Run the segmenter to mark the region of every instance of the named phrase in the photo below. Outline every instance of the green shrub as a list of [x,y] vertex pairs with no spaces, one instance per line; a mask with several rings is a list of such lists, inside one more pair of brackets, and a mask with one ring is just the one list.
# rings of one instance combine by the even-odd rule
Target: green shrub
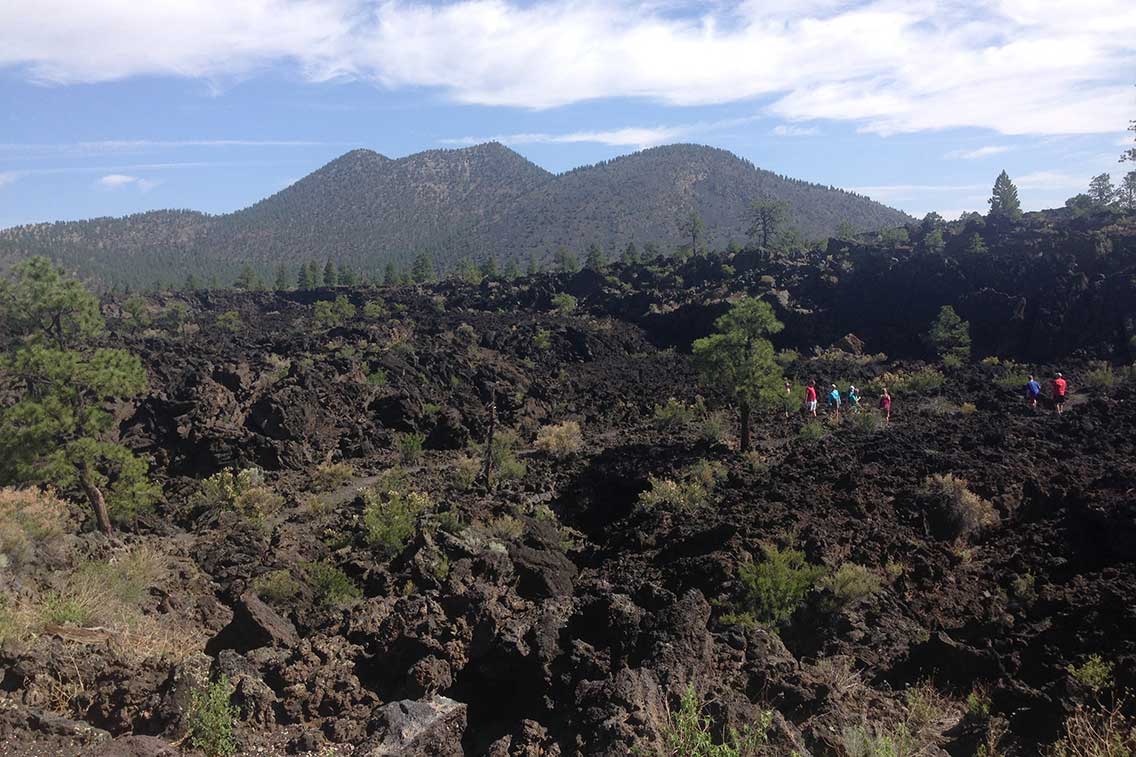
[[302,563],[306,580],[316,599],[320,604],[326,607],[339,607],[361,596],[361,592],[351,579],[337,567],[325,561]]
[[395,435],[395,447],[398,453],[399,459],[402,464],[407,465],[416,463],[421,459],[425,440],[425,435],[419,432],[408,432]]
[[998,516],[992,504],[969,490],[967,481],[952,474],[935,474],[926,478],[920,493],[921,499],[937,518],[949,538],[961,539],[982,528],[994,525],[998,522]]
[[988,692],[983,688],[976,688],[968,694],[966,701],[967,713],[973,719],[983,720],[989,718],[992,703]]
[[918,754],[918,745],[904,723],[890,729],[878,723],[871,726],[858,726],[846,728],[842,735],[842,744],[846,757],[907,757]]
[[1012,361],[1007,360],[1002,362],[1003,371],[995,380],[995,384],[1002,389],[1015,392],[1023,392],[1032,372],[1028,367],[1017,364]]
[[1065,735],[1051,748],[1052,757],[1130,757],[1136,753],[1136,721],[1125,712],[1125,702],[1119,701],[1109,706],[1098,704],[1092,707],[1077,705],[1064,723]]
[[313,486],[318,491],[328,492],[341,487],[351,481],[354,476],[354,471],[351,464],[344,462],[325,463],[318,466],[313,479]]
[[762,711],[757,723],[748,725],[740,732],[732,728],[728,731],[726,744],[716,744],[713,735],[714,728],[711,719],[705,715],[703,703],[692,685],[688,685],[681,698],[679,710],[671,712],[668,721],[664,724],[661,735],[667,754],[684,757],[743,757],[753,754],[768,742],[768,733],[773,721],[773,711]]
[[819,585],[823,588],[830,590],[839,604],[847,604],[862,598],[876,594],[882,589],[882,583],[879,577],[866,567],[853,563],[845,562],[834,573],[821,579]]
[[750,561],[739,566],[739,576],[744,588],[744,600],[746,607],[759,622],[773,626],[780,625],[789,619],[824,573],[823,567],[808,564],[802,552],[788,548],[783,550],[773,545],[762,545],[763,560],[757,563]]
[[217,317],[216,322],[217,327],[222,330],[231,333],[236,333],[240,331],[242,327],[242,323],[240,313],[234,309],[223,313]]
[[421,513],[430,508],[431,502],[428,496],[419,492],[390,489],[384,490],[369,488],[361,493],[364,506],[363,516],[364,538],[368,545],[379,550],[387,557],[392,557],[402,551],[414,536],[418,517]]
[[883,387],[887,387],[892,395],[899,396],[926,395],[937,391],[945,385],[945,376],[939,371],[930,367],[924,367],[915,371],[887,372],[871,383],[870,387],[874,393],[881,391]]
[[823,424],[816,419],[809,421],[802,426],[798,432],[798,438],[804,441],[816,441],[825,437],[828,433]]
[[712,491],[726,474],[725,468],[719,464],[701,460],[680,473],[677,479],[663,478],[648,476],[649,488],[639,495],[638,501],[641,506],[648,508],[664,505],[679,509],[692,509],[706,504]]
[[476,330],[469,323],[462,323],[454,330],[455,339],[459,345],[466,349],[472,348],[477,338]]
[[1095,389],[1109,389],[1114,385],[1116,378],[1112,366],[1104,362],[1097,361],[1090,364],[1090,369],[1083,374],[1083,382],[1085,387]]
[[257,577],[253,583],[253,589],[260,598],[271,603],[286,603],[296,598],[302,589],[301,585],[291,574],[288,570],[281,569],[270,572]]
[[880,430],[884,425],[884,418],[880,415],[870,410],[864,410],[860,412],[850,414],[847,420],[850,427],[855,430],[866,433],[873,433]]
[[356,311],[355,305],[351,304],[346,295],[338,295],[333,302],[325,301],[320,301],[314,304],[314,319],[317,325],[322,328],[334,328],[355,317]]
[[576,421],[566,421],[559,424],[549,425],[543,427],[538,431],[534,445],[536,449],[556,458],[561,459],[576,455],[585,446],[580,426]]
[[[491,456],[492,463],[491,482],[495,484],[504,481],[523,479],[527,471],[525,464],[518,459],[516,452],[518,445],[518,436],[510,429],[500,429],[494,435]],[[485,454],[484,445],[474,445],[471,449],[478,459],[484,460]]]
[[1100,655],[1094,654],[1089,657],[1079,666],[1069,665],[1067,669],[1069,673],[1077,682],[1093,691],[1094,693],[1113,686],[1113,663],[1104,661]]
[[569,294],[565,293],[561,293],[552,297],[551,301],[554,309],[561,314],[568,314],[573,312],[577,307],[577,299]]
[[218,681],[210,684],[204,690],[193,691],[188,714],[188,733],[190,745],[203,753],[208,757],[225,757],[236,753],[237,749],[233,733],[233,725],[238,709],[231,704],[232,686],[226,677]]
[[539,329],[533,337],[532,343],[539,351],[547,351],[551,346],[551,332],[546,329]]
[[481,472],[482,466],[481,462],[477,459],[468,454],[460,454],[456,460],[454,466],[454,480],[458,487],[464,490],[468,490],[472,488]]
[[386,371],[381,368],[376,368],[372,370],[365,370],[365,380],[368,385],[374,387],[381,387],[387,385],[388,379]]
[[364,318],[374,321],[386,319],[389,314],[387,309],[382,300],[370,300],[364,304],[363,311]]
[[192,500],[194,506],[212,509],[233,511],[255,522],[263,521],[267,517],[280,509],[284,502],[284,498],[273,491],[267,484],[262,471],[256,468],[248,468],[236,472],[232,469],[226,469],[200,482],[198,491]]
[[689,405],[671,396],[663,405],[654,404],[653,424],[661,430],[672,431],[682,430],[691,424],[700,413],[697,405]]

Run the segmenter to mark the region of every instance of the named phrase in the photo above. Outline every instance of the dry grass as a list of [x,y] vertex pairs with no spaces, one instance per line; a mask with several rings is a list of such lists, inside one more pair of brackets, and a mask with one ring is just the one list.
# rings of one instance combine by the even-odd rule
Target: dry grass
[[941,521],[944,529],[951,538],[961,539],[980,529],[994,525],[998,522],[998,515],[991,503],[970,491],[968,481],[949,473],[929,476],[925,481],[920,494],[928,505],[935,510]]
[[0,568],[17,567],[29,559],[37,546],[61,535],[67,530],[71,514],[71,508],[50,490],[0,488]]
[[566,421],[559,424],[543,426],[538,432],[535,442],[535,448],[557,458],[567,458],[580,452],[584,445],[584,441],[580,426],[576,421]]

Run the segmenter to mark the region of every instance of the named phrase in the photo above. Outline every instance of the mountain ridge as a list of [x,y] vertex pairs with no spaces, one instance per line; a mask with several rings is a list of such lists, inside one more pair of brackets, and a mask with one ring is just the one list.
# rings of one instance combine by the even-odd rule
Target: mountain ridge
[[428,254],[439,268],[449,268],[462,259],[548,258],[561,244],[579,252],[596,243],[613,255],[633,240],[640,245],[653,241],[668,250],[684,242],[676,221],[696,210],[706,223],[704,242],[714,247],[745,239],[749,202],[763,195],[789,203],[792,224],[805,238],[829,237],[842,222],[862,232],[904,223],[909,216],[854,192],[790,178],[762,169],[724,149],[692,144],[662,145],[554,174],[497,141],[462,148],[432,149],[394,159],[364,148],[348,151],[284,188],[240,210],[214,215],[188,210],[159,210],[125,216],[18,226],[0,230],[0,266],[29,254],[44,254],[89,276],[117,283],[143,284],[207,272],[224,279],[248,264],[265,273],[277,266],[331,258],[365,271],[378,271],[389,261],[403,267],[420,254]]

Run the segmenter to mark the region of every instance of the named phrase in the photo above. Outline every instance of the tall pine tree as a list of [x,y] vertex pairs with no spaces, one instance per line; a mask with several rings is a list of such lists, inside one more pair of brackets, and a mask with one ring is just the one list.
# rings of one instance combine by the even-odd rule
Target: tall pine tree
[[992,195],[989,201],[991,217],[1015,220],[1021,217],[1022,213],[1017,189],[1004,169],[996,179],[993,188]]

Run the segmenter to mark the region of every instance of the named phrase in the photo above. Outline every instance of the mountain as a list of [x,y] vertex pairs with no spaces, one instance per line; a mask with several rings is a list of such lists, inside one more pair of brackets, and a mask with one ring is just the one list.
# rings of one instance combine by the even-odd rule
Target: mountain
[[217,216],[182,210],[158,211],[124,217],[29,225],[0,231],[0,266],[27,255],[44,254],[93,278],[134,285],[179,280],[190,273],[229,281],[247,263],[266,275],[277,265],[332,258],[364,271],[380,271],[388,260],[404,265],[424,251],[443,269],[463,258],[548,256],[559,244],[579,251],[596,242],[613,254],[634,240],[641,246],[653,240],[666,251],[684,242],[676,223],[694,209],[706,223],[705,241],[715,248],[744,239],[751,200],[765,195],[789,204],[792,224],[805,239],[829,237],[842,222],[858,230],[873,230],[910,221],[905,214],[848,191],[788,178],[760,169],[724,150],[695,145],[675,145],[653,148],[555,176],[497,142],[454,150],[432,150],[394,160],[362,148],[343,155],[285,189],[245,209]]

